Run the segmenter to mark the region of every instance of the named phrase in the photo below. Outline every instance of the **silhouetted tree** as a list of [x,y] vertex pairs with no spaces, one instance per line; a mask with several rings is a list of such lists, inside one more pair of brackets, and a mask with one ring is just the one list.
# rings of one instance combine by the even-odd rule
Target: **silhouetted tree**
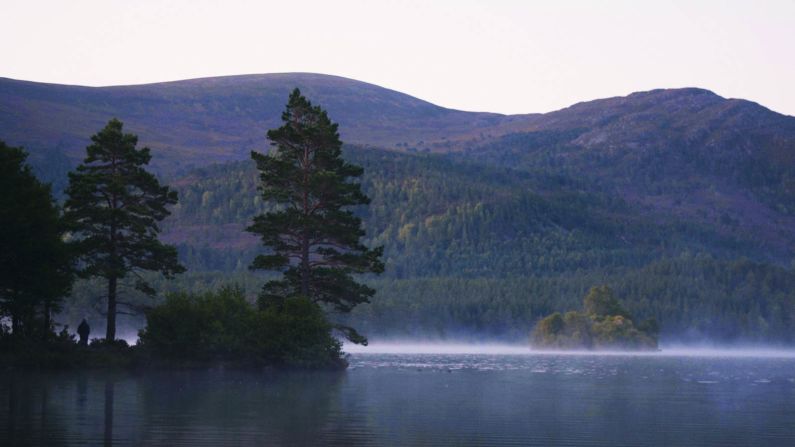
[[[251,153],[260,173],[262,199],[278,205],[276,210],[257,216],[247,230],[258,235],[271,252],[256,257],[250,268],[282,271],[283,278],[267,282],[259,299],[262,305],[278,303],[288,297],[303,296],[315,302],[329,305],[339,312],[348,312],[358,304],[368,302],[375,292],[372,288],[356,282],[351,275],[368,272],[381,273],[385,267],[381,261],[382,247],[370,249],[359,243],[364,233],[360,220],[348,207],[369,204],[369,199],[362,193],[360,184],[351,180],[362,176],[363,168],[343,161],[337,126],[320,107],[312,105],[296,88],[291,94],[282,117],[284,125],[267,133],[275,150],[268,154]],[[350,328],[339,327],[352,341],[366,343],[365,339]]]
[[37,314],[41,314],[41,334],[46,337],[52,330],[51,314],[59,309],[63,296],[69,293],[73,280],[73,263],[69,247],[63,240],[64,226],[61,221],[60,212],[53,199],[49,185],[43,184],[34,176],[26,163],[27,153],[20,148],[13,148],[0,141],[0,231],[0,315],[11,317],[13,333],[18,336],[28,336],[38,331],[34,324]]
[[122,122],[113,118],[100,132],[90,138],[93,143],[87,147],[87,156],[75,172],[69,173],[68,199],[65,204],[66,216],[75,229],[78,239],[77,250],[82,261],[81,274],[86,277],[101,277],[107,279],[107,340],[115,340],[118,282],[130,273],[136,276],[135,288],[152,296],[154,291],[138,272],[142,270],[159,272],[169,277],[186,270],[177,262],[177,251],[173,246],[162,244],[158,239],[158,223],[170,214],[167,206],[177,204],[177,194],[166,186],[161,186],[156,177],[144,169],[151,159],[149,148],[136,149],[137,135],[122,133]]

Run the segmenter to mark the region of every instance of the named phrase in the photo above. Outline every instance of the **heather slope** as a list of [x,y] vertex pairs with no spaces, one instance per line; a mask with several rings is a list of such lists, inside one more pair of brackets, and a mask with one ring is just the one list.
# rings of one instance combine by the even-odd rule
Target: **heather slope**
[[211,163],[245,158],[251,149],[262,148],[265,130],[277,125],[288,94],[295,87],[301,88],[305,95],[317,104],[321,104],[340,125],[341,135],[345,142],[391,147],[433,148],[435,143],[464,138],[482,133],[506,133],[500,128],[522,119],[497,114],[465,112],[443,108],[398,92],[362,82],[334,76],[298,73],[248,75],[198,79],[142,85],[105,87],[86,87],[36,83],[0,78],[0,135],[12,144],[23,145],[33,150],[58,148],[73,160],[79,158],[90,136],[112,117],[117,117],[125,123],[127,129],[139,135],[141,143],[157,149],[155,164],[161,172],[181,172]]

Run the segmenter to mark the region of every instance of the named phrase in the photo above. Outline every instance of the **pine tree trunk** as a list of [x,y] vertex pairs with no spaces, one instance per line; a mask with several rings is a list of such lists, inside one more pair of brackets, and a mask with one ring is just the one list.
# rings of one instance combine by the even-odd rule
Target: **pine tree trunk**
[[45,302],[43,309],[43,326],[44,324],[42,335],[42,339],[46,341],[49,337],[51,325],[51,311],[49,302]]
[[[301,292],[304,297],[311,299],[309,292],[310,267],[309,262],[309,237],[305,228],[302,235],[301,272]],[[303,177],[303,216],[306,222],[310,213],[309,210],[309,176],[308,172],[309,158],[309,151],[306,147],[304,150],[304,159],[303,164],[304,168]]]
[[[111,275],[108,279],[108,303],[107,316],[106,341],[114,341],[116,330],[116,313],[117,279],[115,271],[111,271]],[[114,270],[117,266],[118,259],[117,258],[117,225],[114,217],[110,223],[110,264]],[[117,197],[113,195],[111,201],[111,208],[115,210],[118,208]],[[113,172],[115,176],[116,173],[116,162],[115,157],[112,160]]]
[[115,340],[116,326],[116,311],[117,279],[115,276],[110,276],[108,283],[108,298],[107,319],[106,340],[111,341]]
[[309,293],[309,279],[310,275],[309,256],[309,243],[305,235],[302,242],[301,267],[301,294],[305,297],[310,298]]

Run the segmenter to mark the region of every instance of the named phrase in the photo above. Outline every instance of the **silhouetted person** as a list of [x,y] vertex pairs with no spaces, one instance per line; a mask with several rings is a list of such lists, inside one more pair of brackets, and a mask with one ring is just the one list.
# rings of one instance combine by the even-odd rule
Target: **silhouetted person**
[[84,318],[77,329],[78,334],[80,338],[79,345],[83,346],[87,346],[90,332],[90,327]]

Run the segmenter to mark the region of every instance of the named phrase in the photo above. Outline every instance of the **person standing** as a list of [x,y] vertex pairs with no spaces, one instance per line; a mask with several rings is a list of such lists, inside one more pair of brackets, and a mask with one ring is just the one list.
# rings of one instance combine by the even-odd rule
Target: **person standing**
[[78,327],[77,332],[80,338],[79,343],[80,346],[87,346],[90,332],[90,327],[87,322],[85,318],[84,318]]

